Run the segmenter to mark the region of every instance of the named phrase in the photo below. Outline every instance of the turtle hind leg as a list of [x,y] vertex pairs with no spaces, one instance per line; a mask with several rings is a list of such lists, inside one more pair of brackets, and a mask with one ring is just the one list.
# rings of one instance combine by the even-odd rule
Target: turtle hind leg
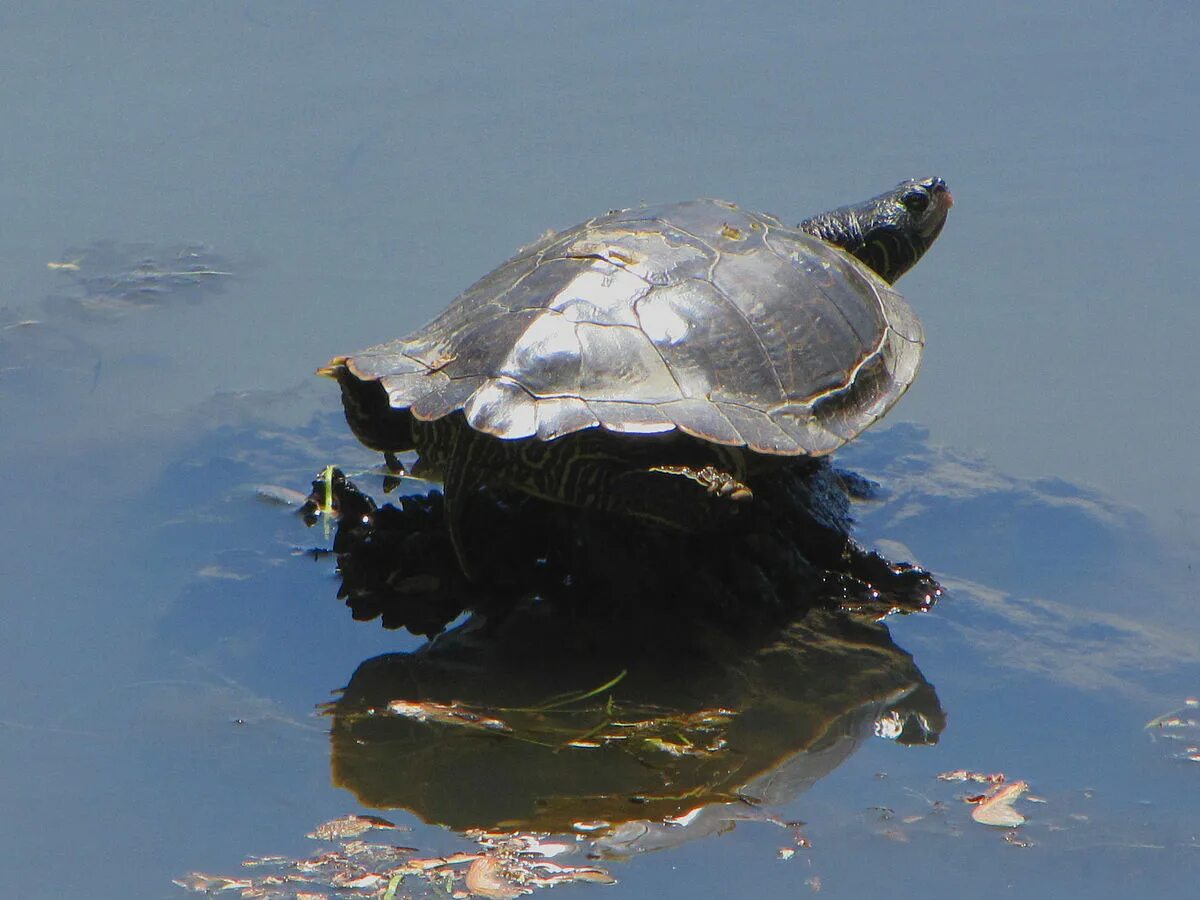
[[732,474],[714,466],[667,465],[638,467],[599,463],[588,480],[592,489],[587,495],[563,498],[573,505],[598,509],[681,532],[696,532],[719,528],[733,517],[753,509],[751,488]]
[[508,457],[501,474],[507,485],[553,503],[627,517],[684,532],[712,529],[749,505],[754,493],[742,479],[746,467],[737,453],[717,455],[708,448],[677,440],[622,441],[617,436],[583,433],[552,443],[533,441],[502,445]]
[[650,472],[673,475],[688,478],[707,490],[707,492],[715,496],[739,502],[753,500],[753,492],[749,486],[738,480],[733,475],[710,465],[698,468],[687,466],[657,466],[649,468]]

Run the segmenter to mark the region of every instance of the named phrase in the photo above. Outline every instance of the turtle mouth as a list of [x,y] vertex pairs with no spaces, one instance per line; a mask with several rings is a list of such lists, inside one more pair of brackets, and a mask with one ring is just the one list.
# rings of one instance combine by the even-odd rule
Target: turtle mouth
[[930,179],[929,190],[938,204],[944,211],[948,211],[954,204],[954,198],[943,179],[937,177]]
[[941,178],[932,178],[925,183],[934,202],[927,214],[922,225],[917,226],[920,232],[929,244],[936,239],[945,223],[948,213],[954,202],[953,195]]

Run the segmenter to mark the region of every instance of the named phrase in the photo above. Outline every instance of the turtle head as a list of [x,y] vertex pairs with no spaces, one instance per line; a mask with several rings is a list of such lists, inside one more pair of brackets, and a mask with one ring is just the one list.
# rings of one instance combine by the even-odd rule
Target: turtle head
[[889,283],[893,283],[919,260],[940,233],[953,199],[943,179],[934,177],[902,182],[896,188],[859,204],[839,208],[805,220],[798,225],[805,232],[840,247],[864,263]]

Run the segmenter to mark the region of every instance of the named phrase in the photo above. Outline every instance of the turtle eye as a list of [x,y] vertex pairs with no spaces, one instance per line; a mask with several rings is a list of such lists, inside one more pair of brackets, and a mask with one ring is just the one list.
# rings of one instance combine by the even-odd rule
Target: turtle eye
[[914,190],[904,195],[901,201],[908,211],[918,215],[924,212],[927,208],[929,204],[929,196],[927,192],[919,190]]

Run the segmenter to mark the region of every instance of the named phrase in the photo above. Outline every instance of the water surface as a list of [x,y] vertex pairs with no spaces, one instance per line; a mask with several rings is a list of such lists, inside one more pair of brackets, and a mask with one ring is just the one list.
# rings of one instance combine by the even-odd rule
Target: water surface
[[[1192,341],[1199,330],[1191,220],[1200,196],[1195,170],[1198,16],[1184,3],[1096,12],[1068,3],[1012,4],[987,12],[934,3],[811,10],[767,2],[734,14],[714,3],[585,6],[539,3],[421,7],[217,3],[204,6],[0,7],[5,288],[0,295],[0,455],[7,477],[1,719],[4,885],[11,896],[179,896],[171,880],[193,870],[235,873],[246,854],[308,854],[315,824],[362,808],[330,780],[329,722],[315,712],[371,656],[413,649],[416,639],[353,621],[338,601],[332,562],[296,553],[324,540],[252,490],[263,481],[302,489],[323,464],[372,465],[338,419],[336,391],[310,374],[329,357],[417,327],[476,277],[539,234],[617,206],[716,195],[793,221],[916,175],[943,175],[958,200],[941,240],[901,286],[924,319],[929,343],[923,375],[883,428],[844,454],[844,462],[884,484],[885,498],[861,510],[861,539],[930,567],[951,589],[934,613],[891,621],[891,636],[934,687],[949,721],[933,748],[870,738],[777,811],[804,826],[811,847],[779,860],[788,835],[756,822],[611,866],[626,896],[837,895],[1120,896],[1190,891],[1196,869],[1195,768],[1141,726],[1196,694],[1198,658],[1193,579],[1200,505]],[[934,776],[959,767],[1025,779],[1045,804],[1026,804],[1025,848],[970,820],[961,789]],[[461,847],[461,838],[389,811],[415,831],[403,840],[434,852]],[[220,274],[167,277],[192,265]]]

